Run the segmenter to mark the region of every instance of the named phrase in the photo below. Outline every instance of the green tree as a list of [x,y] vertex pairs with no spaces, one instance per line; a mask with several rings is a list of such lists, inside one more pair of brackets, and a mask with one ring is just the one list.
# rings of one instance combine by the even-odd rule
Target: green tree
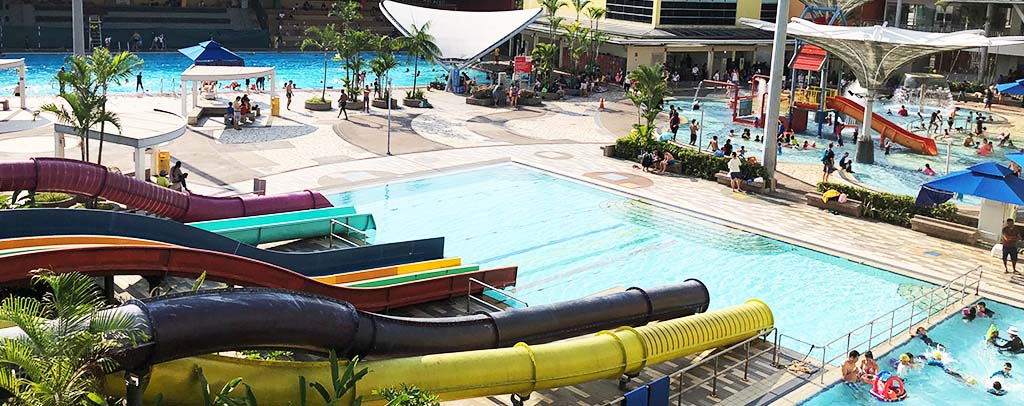
[[33,283],[40,285],[48,291],[41,300],[31,297],[7,297],[0,305],[0,317],[13,323],[22,332],[21,336],[0,338],[0,364],[16,366],[0,369],[0,387],[12,394],[7,404],[16,405],[46,406],[85,405],[90,403],[105,404],[103,397],[99,395],[102,377],[116,369],[116,362],[110,357],[115,351],[145,338],[142,325],[131,314],[113,310],[107,310],[101,292],[89,277],[77,273],[53,274],[43,270],[33,271]]
[[549,34],[551,41],[555,41],[555,32],[565,18],[555,15],[560,8],[567,6],[569,4],[564,0],[540,0],[540,4],[547,15],[546,18],[549,24]]
[[[135,55],[125,51],[113,55],[106,47],[96,47],[88,61],[92,64],[97,81],[101,89],[102,102],[101,107],[101,115],[106,113],[107,92],[110,81],[120,84],[130,79],[132,71],[142,66],[143,61]],[[97,165],[102,163],[106,121],[100,121],[100,127],[99,146],[97,156]]]
[[594,44],[593,52],[595,63],[599,54],[600,45],[607,41],[608,36],[599,29],[600,20],[607,16],[607,9],[598,7],[587,7],[587,15],[591,24],[592,44]]
[[360,19],[361,15],[360,11],[361,7],[361,3],[350,0],[341,0],[333,3],[328,13],[328,17],[338,17],[341,21],[342,26],[344,29],[348,29],[351,22]]
[[429,392],[412,385],[402,384],[400,388],[388,387],[374,392],[383,397],[387,402],[385,406],[440,406],[439,397]]
[[300,50],[304,50],[311,47],[321,51],[323,55],[323,74],[322,93],[321,100],[326,100],[327,75],[328,63],[328,51],[337,49],[338,45],[341,41],[341,36],[336,30],[334,24],[328,24],[322,27],[312,26],[307,28],[304,32],[308,37],[304,38],[300,46]]
[[[378,86],[383,89],[386,85],[386,80],[388,76],[388,72],[399,65],[394,53],[398,50],[399,41],[395,41],[385,34],[374,38],[372,45],[375,51],[375,57],[368,62],[369,67],[375,75]],[[386,100],[390,99],[390,94],[383,94],[383,98]]]
[[580,15],[587,7],[591,2],[591,0],[571,0],[570,6],[574,9],[576,14],[575,21],[579,23]]
[[532,56],[534,69],[537,73],[538,78],[545,87],[551,87],[553,84],[552,75],[559,51],[557,45],[546,43],[537,43],[532,52]]
[[411,94],[416,95],[417,81],[419,74],[419,63],[421,59],[426,62],[431,64],[440,58],[440,50],[436,44],[435,39],[429,32],[430,24],[429,21],[418,27],[412,23],[412,33],[401,42],[402,46],[408,50],[409,54],[415,58],[414,71],[413,89]]
[[[653,66],[641,65],[635,70],[629,73],[628,78],[636,82],[631,93],[627,95],[638,109],[638,120],[637,129],[645,143],[650,141],[654,128],[653,124],[657,117],[662,111],[662,104],[668,90],[666,80],[661,73],[663,69],[661,63]],[[641,117],[645,120],[646,125],[640,125],[639,121]]]
[[[366,61],[362,56],[362,51],[372,46],[374,40],[372,32],[364,30],[354,30],[350,29],[345,31],[342,35],[338,52],[346,72],[345,85],[349,90],[353,90],[352,84],[354,81],[354,77],[350,77],[350,73],[354,76],[358,75],[364,68]],[[358,88],[353,89],[358,93]]]
[[78,56],[68,57],[66,62],[71,68],[58,74],[58,80],[71,87],[71,91],[59,94],[58,98],[64,101],[60,104],[50,103],[42,105],[41,109],[52,113],[56,116],[57,120],[74,128],[77,135],[82,139],[81,145],[81,159],[89,162],[89,141],[88,132],[94,126],[101,123],[110,123],[120,130],[120,122],[116,115],[104,110],[105,97],[99,94],[99,84],[96,77],[95,66],[84,57]]
[[[209,383],[204,374],[201,368],[197,366],[194,372],[200,384],[201,392],[205,406],[258,406],[257,400],[251,387],[247,384],[242,383],[242,377],[235,378],[228,382],[216,393],[212,393]],[[230,395],[240,384],[245,387],[245,398],[232,397]]]
[[568,48],[570,56],[573,74],[579,74],[579,69],[578,64],[583,54],[587,49],[586,41],[590,38],[589,29],[582,26],[578,21],[570,24],[564,24],[562,28],[566,31],[565,35],[568,40]]

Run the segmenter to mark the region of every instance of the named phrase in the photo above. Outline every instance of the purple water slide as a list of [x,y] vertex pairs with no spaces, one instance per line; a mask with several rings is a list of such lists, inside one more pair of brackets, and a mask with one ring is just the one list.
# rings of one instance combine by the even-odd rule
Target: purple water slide
[[270,196],[247,196],[213,197],[182,193],[110,171],[104,166],[75,160],[55,158],[33,158],[29,161],[0,163],[0,191],[28,190],[58,192],[104,198],[130,207],[184,222],[212,220],[330,207],[331,203],[320,193],[308,190],[300,192]]

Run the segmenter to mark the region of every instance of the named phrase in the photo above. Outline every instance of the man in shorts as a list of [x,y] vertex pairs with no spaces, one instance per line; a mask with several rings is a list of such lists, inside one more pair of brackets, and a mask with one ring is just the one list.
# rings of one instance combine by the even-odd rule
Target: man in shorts
[[1018,261],[1018,247],[1017,245],[1020,239],[1020,234],[1016,228],[1013,219],[1007,219],[1001,233],[1002,255],[1002,260],[1004,267],[1004,272],[1009,273],[1010,271],[1007,267],[1007,257],[1012,261],[1012,273],[1020,273],[1015,269]]

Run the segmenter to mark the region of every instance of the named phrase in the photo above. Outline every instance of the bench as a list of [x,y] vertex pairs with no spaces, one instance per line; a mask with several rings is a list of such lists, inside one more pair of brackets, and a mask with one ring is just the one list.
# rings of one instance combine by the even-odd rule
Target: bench
[[804,194],[807,200],[807,204],[814,207],[839,213],[854,217],[862,217],[862,202],[857,200],[849,199],[844,203],[840,203],[836,200],[831,200],[827,202],[823,202],[821,193],[812,192]]
[[[754,179],[751,183],[744,179],[741,181],[740,188],[741,190],[754,193],[763,193],[765,188],[764,180],[760,179]],[[715,176],[716,181],[722,185],[731,186],[731,178],[727,172],[717,172]]]
[[188,125],[197,125],[199,118],[206,117],[225,116],[227,113],[227,105],[223,106],[216,106],[196,107],[192,110],[187,118]]
[[911,220],[911,229],[925,234],[934,237],[946,240],[968,244],[974,244],[978,238],[978,230],[975,228],[943,220],[920,215],[915,215]]
[[10,110],[9,101],[10,100],[4,99],[2,100],[0,100],[0,105],[2,105],[3,106],[2,111],[6,111]]

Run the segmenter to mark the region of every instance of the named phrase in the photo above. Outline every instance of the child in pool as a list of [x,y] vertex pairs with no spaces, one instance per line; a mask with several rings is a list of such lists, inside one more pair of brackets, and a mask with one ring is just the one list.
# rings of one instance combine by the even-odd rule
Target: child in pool
[[930,164],[926,163],[924,168],[920,170],[920,171],[926,175],[931,176],[935,176],[936,172],[930,167]]

